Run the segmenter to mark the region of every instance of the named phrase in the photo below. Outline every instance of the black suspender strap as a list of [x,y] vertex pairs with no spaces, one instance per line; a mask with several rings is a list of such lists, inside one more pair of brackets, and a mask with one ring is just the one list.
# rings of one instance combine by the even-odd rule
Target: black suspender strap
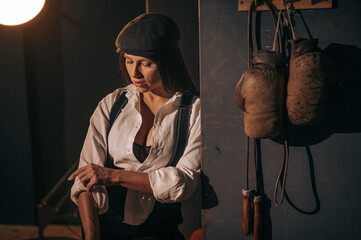
[[181,100],[181,101],[179,109],[177,125],[176,134],[176,140],[175,145],[176,147],[174,151],[170,161],[167,165],[167,166],[171,166],[175,167],[183,154],[185,149],[187,139],[189,122],[190,108],[192,104],[193,96],[188,94],[183,94]]
[[[193,95],[188,94],[184,93],[181,98],[181,102],[180,104],[177,122],[176,137],[175,148],[171,159],[166,166],[176,166],[180,158],[183,154],[185,149],[187,139],[188,131],[190,110],[192,103]],[[108,135],[115,121],[124,107],[125,107],[128,101],[126,96],[127,90],[124,89],[121,94],[118,98],[114,103],[111,110],[110,115],[110,126],[108,131]],[[109,157],[108,146],[107,149],[107,162],[106,167],[114,167],[113,160]]]
[[112,107],[110,114],[110,119],[109,121],[110,123],[109,132],[114,122],[117,118],[122,110],[126,105],[128,101],[127,97],[126,96],[127,91],[128,90],[124,89],[121,94],[115,102]]
[[112,160],[109,155],[108,138],[110,130],[112,127],[115,121],[124,107],[125,107],[128,102],[128,100],[126,96],[127,91],[125,88],[120,95],[116,100],[113,105],[110,112],[110,116],[109,121],[110,125],[107,134],[106,139],[107,143],[106,147],[107,149],[106,158],[105,167],[112,168],[116,168],[114,164],[113,158]]

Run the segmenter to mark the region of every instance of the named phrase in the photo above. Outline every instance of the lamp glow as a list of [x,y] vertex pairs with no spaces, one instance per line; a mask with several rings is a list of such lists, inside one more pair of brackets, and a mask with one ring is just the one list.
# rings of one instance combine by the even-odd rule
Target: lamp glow
[[45,3],[45,0],[0,0],[0,24],[10,26],[19,25],[27,22],[34,18],[42,9]]

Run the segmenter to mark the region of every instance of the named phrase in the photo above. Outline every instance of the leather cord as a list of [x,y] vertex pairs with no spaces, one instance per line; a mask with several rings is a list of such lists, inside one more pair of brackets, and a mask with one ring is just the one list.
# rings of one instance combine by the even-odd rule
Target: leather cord
[[[292,4],[288,1],[290,0],[283,0],[283,3],[285,7],[287,14],[287,16],[289,24],[290,30],[291,28],[292,38],[294,40],[296,40],[296,37],[293,24],[292,25],[291,15],[291,11],[289,7]],[[298,11],[300,14],[301,19],[306,29],[308,36],[309,34],[309,39],[313,39],[313,38],[306,24],[302,14],[301,11]]]
[[280,9],[278,17],[276,30],[273,44],[272,51],[275,51],[276,43],[277,39],[277,35],[280,30],[280,23],[281,15],[282,11]]
[[[252,29],[252,19],[253,11],[256,11],[258,6],[257,7],[254,0],[251,3],[248,13],[248,23],[247,30],[248,50],[248,68],[252,67],[252,55],[253,50]],[[276,31],[275,38],[277,38],[279,52],[282,53],[283,51],[282,35],[281,30],[277,31],[277,26],[280,20],[276,21],[276,16],[275,11],[273,7],[268,1],[269,0],[264,0],[261,2],[265,3],[270,12]]]
[[[283,158],[280,171],[279,171],[278,175],[274,189],[274,202],[276,206],[277,207],[278,207],[282,204],[284,197],[285,187],[287,172],[289,155],[288,148],[288,144],[286,138],[284,141],[283,154]],[[277,196],[279,183],[281,183],[281,196],[279,201],[277,200]]]
[[287,14],[289,25],[291,29],[293,41],[294,40],[296,39],[294,30],[290,15],[290,11],[289,6],[290,3],[286,0],[283,0],[283,3],[285,7]]
[[252,232],[252,224],[253,220],[252,207],[252,203],[251,203],[253,195],[253,190],[249,190],[248,178],[249,160],[249,138],[247,135],[246,140],[246,189],[242,189],[242,231],[243,235],[247,236],[251,234]]

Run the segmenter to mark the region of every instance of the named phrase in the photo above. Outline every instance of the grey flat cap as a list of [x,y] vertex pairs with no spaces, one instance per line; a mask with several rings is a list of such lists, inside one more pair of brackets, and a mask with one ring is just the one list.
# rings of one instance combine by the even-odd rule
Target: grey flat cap
[[115,44],[117,48],[117,52],[123,52],[134,55],[141,56],[148,56],[158,52],[158,51],[177,45],[177,43],[180,38],[180,33],[178,28],[176,24],[173,20],[166,16],[162,14],[158,13],[146,13],[139,16],[127,24],[122,30],[119,34],[116,40]]

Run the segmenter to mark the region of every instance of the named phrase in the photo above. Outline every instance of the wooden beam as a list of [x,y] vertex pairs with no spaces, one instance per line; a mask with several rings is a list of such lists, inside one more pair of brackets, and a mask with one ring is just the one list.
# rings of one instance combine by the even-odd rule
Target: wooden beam
[[[288,0],[286,1],[291,3],[291,9],[329,9],[333,7],[333,0]],[[238,0],[238,11],[248,11],[252,0]],[[269,0],[270,3],[274,5],[277,9],[285,9],[283,2],[283,0]],[[259,10],[268,10],[266,6],[262,2],[262,0],[257,0],[259,1],[261,5],[256,9]]]

